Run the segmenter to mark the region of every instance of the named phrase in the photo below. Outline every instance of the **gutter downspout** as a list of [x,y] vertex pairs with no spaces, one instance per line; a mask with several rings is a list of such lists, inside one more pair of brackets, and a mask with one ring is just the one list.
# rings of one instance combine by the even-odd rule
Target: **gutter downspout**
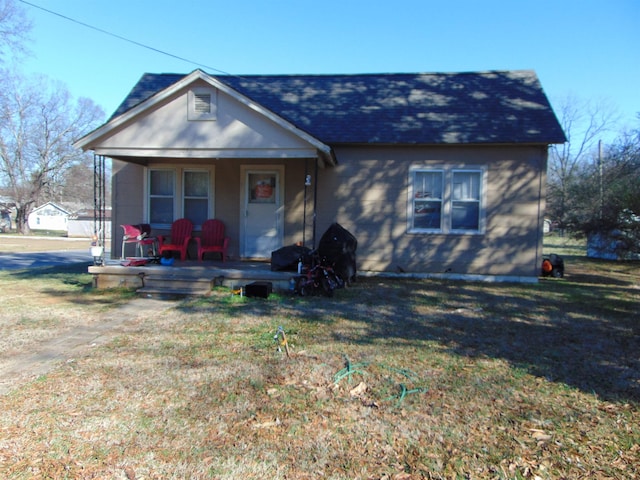
[[[536,262],[534,271],[536,279],[539,275],[539,268],[541,264],[543,252],[542,251],[543,245],[543,240],[541,237],[543,231],[544,219],[543,217],[544,213],[542,207],[542,202],[545,201],[545,209],[546,207],[546,197],[543,199],[542,195],[544,190],[543,183],[543,179],[545,175],[545,172],[542,167],[547,165],[543,160],[544,156],[541,156],[539,164],[539,187],[538,198],[539,196],[538,205],[537,225],[536,238],[536,256],[535,254]],[[543,150],[546,156],[548,154],[548,146]]]
[[303,203],[303,224],[302,233],[303,237],[302,241],[302,245],[306,247],[306,226],[307,204],[307,194],[308,184],[307,180],[308,176],[308,159],[305,159],[305,172],[304,187],[303,196],[304,194]]

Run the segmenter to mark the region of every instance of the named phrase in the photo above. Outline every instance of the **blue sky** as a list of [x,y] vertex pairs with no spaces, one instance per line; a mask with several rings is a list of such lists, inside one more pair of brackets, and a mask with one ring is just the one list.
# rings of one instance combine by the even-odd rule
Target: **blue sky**
[[640,0],[477,0],[367,0],[324,0],[320,2],[285,0],[183,0],[27,0],[31,3],[78,21],[199,64],[187,62],[123,41],[19,2],[33,22],[31,56],[22,66],[28,72],[41,73],[66,84],[74,97],[90,97],[110,116],[144,72],[188,73],[199,67],[210,73],[250,74],[444,72],[520,69],[535,69],[552,104],[570,95],[583,99],[604,100],[614,104],[622,116],[624,126],[639,126],[635,115],[640,112]]

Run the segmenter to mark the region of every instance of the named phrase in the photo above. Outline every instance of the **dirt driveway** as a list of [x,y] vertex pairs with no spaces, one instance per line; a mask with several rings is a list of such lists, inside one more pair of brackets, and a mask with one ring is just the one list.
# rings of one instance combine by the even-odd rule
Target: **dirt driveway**
[[141,298],[136,298],[96,319],[68,330],[62,330],[51,338],[34,346],[28,350],[9,357],[0,356],[0,395],[6,394],[22,383],[31,380],[47,373],[62,363],[71,361],[99,345],[106,343],[125,328],[146,319],[174,306],[175,302],[155,299]]
[[[6,394],[21,383],[47,373],[59,364],[76,358],[98,345],[107,341],[127,326],[149,316],[150,312],[157,313],[173,306],[172,302],[141,298],[136,298],[89,321],[67,328],[62,324],[59,331],[55,332],[45,340],[36,344],[30,344],[26,350],[15,352],[11,355],[0,355],[0,395]],[[54,252],[80,250],[87,250],[90,241],[86,238],[78,239],[35,237],[25,237],[0,234],[0,256],[15,253]],[[56,300],[55,295],[49,300],[53,305]]]

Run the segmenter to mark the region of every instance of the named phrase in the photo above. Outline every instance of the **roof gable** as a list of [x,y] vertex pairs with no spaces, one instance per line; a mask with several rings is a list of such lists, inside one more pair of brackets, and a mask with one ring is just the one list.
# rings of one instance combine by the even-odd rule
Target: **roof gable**
[[[464,73],[330,75],[278,75],[216,76],[212,78],[325,144],[407,144],[558,143],[565,142],[565,136],[535,73],[529,70]],[[112,120],[124,114],[188,77],[177,74],[145,74],[113,115]]]
[[[295,148],[302,149],[296,154],[308,156],[312,152],[320,151],[327,163],[334,163],[330,147],[224,83],[197,69],[189,75],[165,75],[157,76],[145,75],[125,100],[125,108],[121,107],[108,122],[74,143],[81,148],[103,149],[110,156],[128,156],[135,151],[136,155],[154,155],[166,148],[172,149],[175,155],[178,149],[185,151],[195,149],[199,150],[199,155],[224,156],[222,149],[211,149],[204,145],[178,145],[179,141],[184,141],[194,136],[203,140],[207,135],[211,141],[223,136],[213,128],[208,134],[202,131],[192,132],[198,122],[189,122],[191,127],[178,130],[179,126],[167,127],[166,119],[158,118],[156,113],[170,105],[178,98],[188,95],[189,89],[207,85],[223,93],[235,103],[261,120],[263,124],[275,126],[272,133],[279,129],[284,135],[279,135],[280,140],[287,137],[293,141],[288,144],[263,146],[266,148]],[[158,139],[164,136],[158,134],[163,128],[171,133],[174,145],[155,145],[153,138]],[[242,146],[234,145],[234,151],[250,155]],[[229,135],[242,139],[237,130],[239,125],[233,125],[234,131]],[[131,144],[132,137],[137,137],[138,143],[146,144],[145,148]],[[259,148],[256,138],[252,138],[250,148]],[[172,121],[179,121],[181,115],[176,112],[171,117]],[[216,125],[224,129],[223,121],[215,121]],[[248,116],[239,122],[246,127]],[[137,123],[139,128],[131,129]],[[145,133],[152,138],[144,138]],[[148,81],[153,76],[156,80]]]

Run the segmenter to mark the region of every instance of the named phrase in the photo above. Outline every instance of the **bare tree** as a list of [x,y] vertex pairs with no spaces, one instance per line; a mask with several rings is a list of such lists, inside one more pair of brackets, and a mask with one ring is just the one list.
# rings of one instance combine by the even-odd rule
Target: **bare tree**
[[28,39],[28,35],[32,27],[30,20],[28,20],[24,9],[19,7],[15,0],[0,0],[0,63],[3,63],[7,53],[15,57],[26,52],[25,44]]
[[603,101],[596,102],[580,100],[570,95],[559,102],[558,115],[568,141],[561,145],[554,145],[550,150],[548,173],[547,213],[564,226],[567,215],[569,189],[579,170],[580,165],[591,158],[595,154],[598,141],[615,126],[619,116],[612,106]]
[[[56,198],[57,202],[72,203],[77,205],[82,208],[93,208],[95,199],[94,196],[94,159],[92,154],[88,151],[81,162],[76,163],[69,168],[65,173],[63,182]],[[106,182],[104,186],[106,190],[104,193],[107,207],[111,204],[110,197],[111,193],[110,182]],[[106,178],[110,178],[111,166],[108,158],[106,164]]]
[[615,251],[619,257],[628,258],[630,254],[636,257],[640,252],[640,127],[632,131],[624,133],[604,151],[601,161],[589,162],[581,166],[569,190],[569,205],[567,215],[567,222],[573,235],[589,237],[595,235],[605,239],[605,243],[611,246],[615,245]]
[[52,84],[43,78],[28,81],[17,74],[4,74],[4,89],[0,94],[0,163],[2,167],[0,174],[0,184],[16,204],[16,225],[19,232],[28,233],[27,218],[32,209],[40,203],[55,198],[61,188],[67,170],[82,161],[85,154],[72,147],[72,142],[96,126],[104,117],[103,111],[89,99],[80,99],[74,102],[65,86],[60,84]]

